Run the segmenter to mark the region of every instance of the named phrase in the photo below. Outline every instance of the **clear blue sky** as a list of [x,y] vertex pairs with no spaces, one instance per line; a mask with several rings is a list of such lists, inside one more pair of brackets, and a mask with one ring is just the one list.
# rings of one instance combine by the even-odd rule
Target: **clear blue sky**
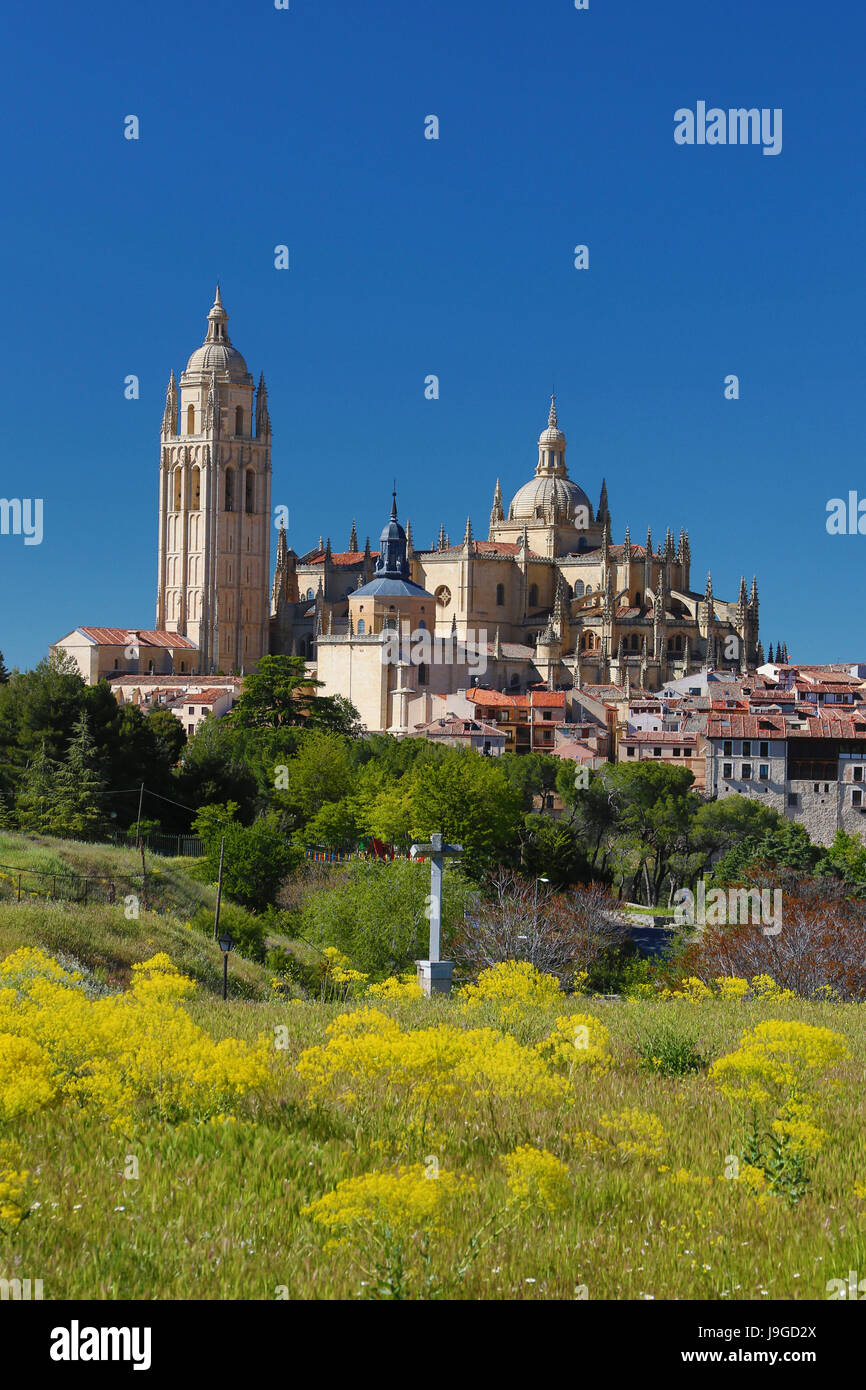
[[[396,474],[401,514],[426,546],[441,524],[460,537],[467,513],[484,536],[497,475],[507,499],[531,475],[554,377],[571,473],[594,499],[607,476],[615,539],[690,528],[694,585],[735,599],[740,573],[759,575],[763,642],[785,639],[794,660],[864,659],[861,613],[866,536],[828,536],[826,501],[866,485],[863,430],[864,304],[863,9],[847,0],[734,0],[722,7],[681,0],[592,0],[584,13],[567,0],[363,0],[294,0],[286,13],[266,1],[94,4],[5,7],[0,377],[5,403],[1,495],[44,498],[46,532],[41,547],[0,535],[0,646],[8,665],[29,666],[75,624],[152,625],[155,610],[158,444],[166,381],[200,342],[219,277],[235,344],[268,382],[274,434],[273,501],[290,507],[290,543],[302,553],[323,533],[345,549],[353,515],[362,541],[382,528]],[[783,108],[783,152],[774,158],[753,147],[678,147],[673,139],[675,109],[707,105]],[[590,245],[590,270],[573,269],[574,244]],[[141,399],[123,400],[126,374],[140,376]],[[723,399],[726,374],[740,376],[740,401]],[[123,139],[125,115],[140,117],[140,141]],[[422,138],[427,114],[441,118],[439,142]],[[276,244],[290,246],[291,269],[273,269]],[[440,376],[441,399],[424,400],[426,374]]]

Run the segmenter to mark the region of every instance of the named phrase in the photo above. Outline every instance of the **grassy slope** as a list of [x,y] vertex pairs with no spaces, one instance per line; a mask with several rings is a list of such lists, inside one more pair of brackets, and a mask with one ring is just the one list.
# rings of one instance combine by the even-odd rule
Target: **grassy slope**
[[[67,872],[112,877],[118,884],[115,906],[83,905],[31,896],[17,903],[14,884],[0,878],[0,957],[22,945],[32,945],[80,962],[112,987],[128,985],[131,965],[163,950],[183,970],[210,991],[222,991],[222,953],[209,937],[185,924],[201,905],[214,910],[215,887],[195,881],[188,872],[197,861],[146,856],[150,912],[142,911],[137,919],[127,919],[123,899],[126,891],[140,891],[141,860],[138,851],[0,832],[0,863],[50,874]],[[270,991],[270,972],[233,952],[230,962],[231,989],[249,998],[266,998]]]

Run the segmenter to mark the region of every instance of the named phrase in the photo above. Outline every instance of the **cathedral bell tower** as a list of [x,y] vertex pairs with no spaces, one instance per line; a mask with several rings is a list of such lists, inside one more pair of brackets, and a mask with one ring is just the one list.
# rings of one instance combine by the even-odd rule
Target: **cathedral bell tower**
[[257,392],[243,356],[232,345],[218,285],[203,345],[194,351],[180,379],[179,390],[171,373],[162,425],[159,506],[157,628],[181,633],[199,646],[198,667],[201,674],[250,670],[269,648],[269,607],[271,475],[271,432],[263,374]]

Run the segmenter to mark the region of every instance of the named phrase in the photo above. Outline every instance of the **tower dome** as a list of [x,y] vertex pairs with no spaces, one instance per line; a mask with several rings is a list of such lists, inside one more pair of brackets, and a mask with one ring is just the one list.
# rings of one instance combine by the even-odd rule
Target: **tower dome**
[[508,521],[540,521],[550,523],[559,518],[569,520],[578,507],[586,509],[586,515],[591,519],[593,514],[589,499],[583,490],[569,478],[565,460],[566,438],[558,425],[555,398],[552,394],[547,428],[540,434],[538,442],[538,460],[534,477],[520,488],[512,499],[508,513]]
[[205,374],[209,376],[216,372],[218,379],[237,384],[252,385],[252,379],[242,354],[232,346],[227,330],[228,316],[222,303],[219,285],[217,285],[214,303],[208,314],[208,328],[205,342],[191,354],[184,374]]

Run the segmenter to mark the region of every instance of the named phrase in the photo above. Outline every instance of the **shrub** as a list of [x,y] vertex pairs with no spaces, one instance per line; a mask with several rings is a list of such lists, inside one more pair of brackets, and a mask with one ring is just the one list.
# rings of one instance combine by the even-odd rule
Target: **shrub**
[[681,1076],[702,1070],[708,1064],[699,1050],[693,1037],[672,1025],[662,1025],[657,1029],[638,1038],[634,1044],[640,1058],[640,1069],[666,1076]]

